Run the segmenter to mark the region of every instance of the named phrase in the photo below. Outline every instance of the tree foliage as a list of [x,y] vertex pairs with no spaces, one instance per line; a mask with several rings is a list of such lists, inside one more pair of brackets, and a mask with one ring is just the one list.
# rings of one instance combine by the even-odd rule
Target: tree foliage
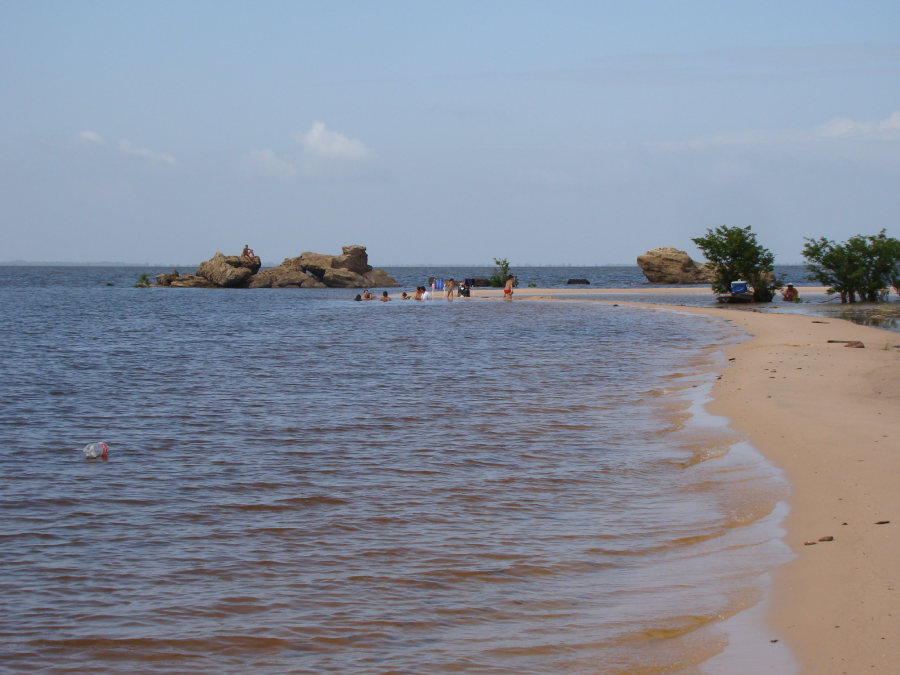
[[818,239],[807,239],[803,251],[811,277],[828,288],[828,294],[839,294],[842,302],[855,303],[858,295],[861,301],[876,301],[885,297],[892,285],[900,294],[900,241],[889,236],[882,230],[878,235],[857,235],[840,244],[823,237]]
[[[491,287],[504,287],[511,274],[509,272],[509,262],[505,259],[493,259],[496,266],[494,271],[490,277]],[[518,279],[513,283],[516,287],[518,284]]]
[[748,282],[753,289],[754,300],[760,302],[770,302],[774,296],[775,291],[783,285],[774,275],[774,255],[767,249],[759,244],[750,226],[744,228],[724,226],[708,230],[704,237],[691,238],[708,260],[707,264],[713,271],[712,290],[718,293],[730,293],[732,282],[742,280]]

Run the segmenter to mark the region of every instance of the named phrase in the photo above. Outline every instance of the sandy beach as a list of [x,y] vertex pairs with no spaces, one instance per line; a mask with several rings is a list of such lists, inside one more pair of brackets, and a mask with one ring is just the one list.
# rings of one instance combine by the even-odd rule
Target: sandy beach
[[[796,558],[775,570],[767,620],[771,635],[757,646],[760,651],[772,647],[770,640],[787,641],[805,675],[876,673],[890,675],[900,672],[900,462],[900,334],[833,318],[741,310],[724,306],[664,308],[649,304],[626,303],[630,305],[718,317],[748,332],[752,337],[725,351],[728,362],[714,388],[710,412],[730,418],[732,427],[747,435],[758,450],[783,470],[791,486],[784,540]],[[645,294],[710,293],[706,287],[632,291]],[[518,297],[576,292],[556,289],[517,289]],[[578,289],[579,294],[628,293],[621,289]],[[853,348],[830,340],[863,342],[865,348]],[[824,288],[806,287],[800,293],[824,292]],[[477,295],[490,297],[498,292],[479,290]]]
[[[791,486],[784,540],[797,558],[775,570],[767,620],[772,640],[787,641],[805,675],[876,673],[887,675],[900,672],[900,530],[900,414],[900,334],[839,319],[755,312],[722,307],[702,308],[679,307],[677,311],[719,317],[750,333],[751,338],[726,351],[729,365],[722,370],[709,411],[729,418],[733,428],[746,434],[757,449],[784,471]],[[848,348],[845,343],[828,340],[860,341],[865,348]],[[763,641],[758,647],[761,651],[773,644]]]
[[[798,557],[775,571],[773,611],[771,617],[772,639],[787,640],[801,662],[803,674],[900,673],[900,590],[896,589],[900,576],[900,493],[897,482],[900,471],[900,348],[900,335],[842,320],[719,309],[703,310],[679,308],[687,312],[721,316],[751,334],[752,338],[725,352],[730,360],[715,388],[711,412],[731,418],[733,428],[745,433],[760,451],[784,470],[791,487],[785,541]],[[860,340],[866,348],[850,348],[827,340]]]

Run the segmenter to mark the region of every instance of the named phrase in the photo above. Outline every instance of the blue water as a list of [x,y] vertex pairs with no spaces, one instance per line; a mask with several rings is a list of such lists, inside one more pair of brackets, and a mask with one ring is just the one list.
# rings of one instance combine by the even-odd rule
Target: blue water
[[[754,579],[783,558],[763,523],[785,491],[778,475],[722,424],[697,424],[693,416],[720,362],[719,348],[741,337],[715,320],[587,303],[494,302],[354,303],[340,291],[132,289],[133,270],[5,268],[0,293],[9,320],[1,326],[0,458],[0,662],[12,673],[587,673],[684,672],[722,647],[716,624],[755,599]],[[109,461],[84,460],[80,447],[101,439],[110,445]]]

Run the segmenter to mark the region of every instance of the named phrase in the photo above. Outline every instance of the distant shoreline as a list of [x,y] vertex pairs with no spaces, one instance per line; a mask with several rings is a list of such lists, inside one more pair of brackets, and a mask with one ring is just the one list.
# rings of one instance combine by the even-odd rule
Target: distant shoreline
[[[31,261],[14,260],[10,261],[0,262],[0,267],[90,267],[163,268],[196,268],[201,262],[185,263],[151,263],[147,262],[135,263],[117,261],[84,262]],[[597,268],[638,268],[638,264],[632,263],[581,264],[568,263],[566,264],[535,264],[519,265],[511,268],[513,272],[518,269],[570,268],[574,269]],[[491,262],[466,264],[462,263],[385,264],[381,264],[381,268],[401,268],[468,269],[485,269],[495,267]],[[801,267],[805,263],[779,263],[776,267]],[[280,262],[262,262],[262,268],[279,266]]]

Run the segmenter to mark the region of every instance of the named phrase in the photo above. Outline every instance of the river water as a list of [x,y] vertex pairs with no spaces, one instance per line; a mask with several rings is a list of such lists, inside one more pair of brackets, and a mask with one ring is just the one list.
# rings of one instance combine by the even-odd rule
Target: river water
[[[720,621],[760,599],[759,576],[786,558],[771,514],[787,489],[780,475],[720,420],[701,413],[721,358],[720,348],[741,338],[734,329],[710,319],[584,302],[350,302],[345,291],[135,289],[128,285],[133,273],[67,269],[50,282],[45,269],[0,269],[0,296],[7,318],[0,328],[0,430],[0,669],[13,673],[577,673],[689,673],[726,644]],[[85,460],[80,447],[95,440],[110,444],[109,461]]]

